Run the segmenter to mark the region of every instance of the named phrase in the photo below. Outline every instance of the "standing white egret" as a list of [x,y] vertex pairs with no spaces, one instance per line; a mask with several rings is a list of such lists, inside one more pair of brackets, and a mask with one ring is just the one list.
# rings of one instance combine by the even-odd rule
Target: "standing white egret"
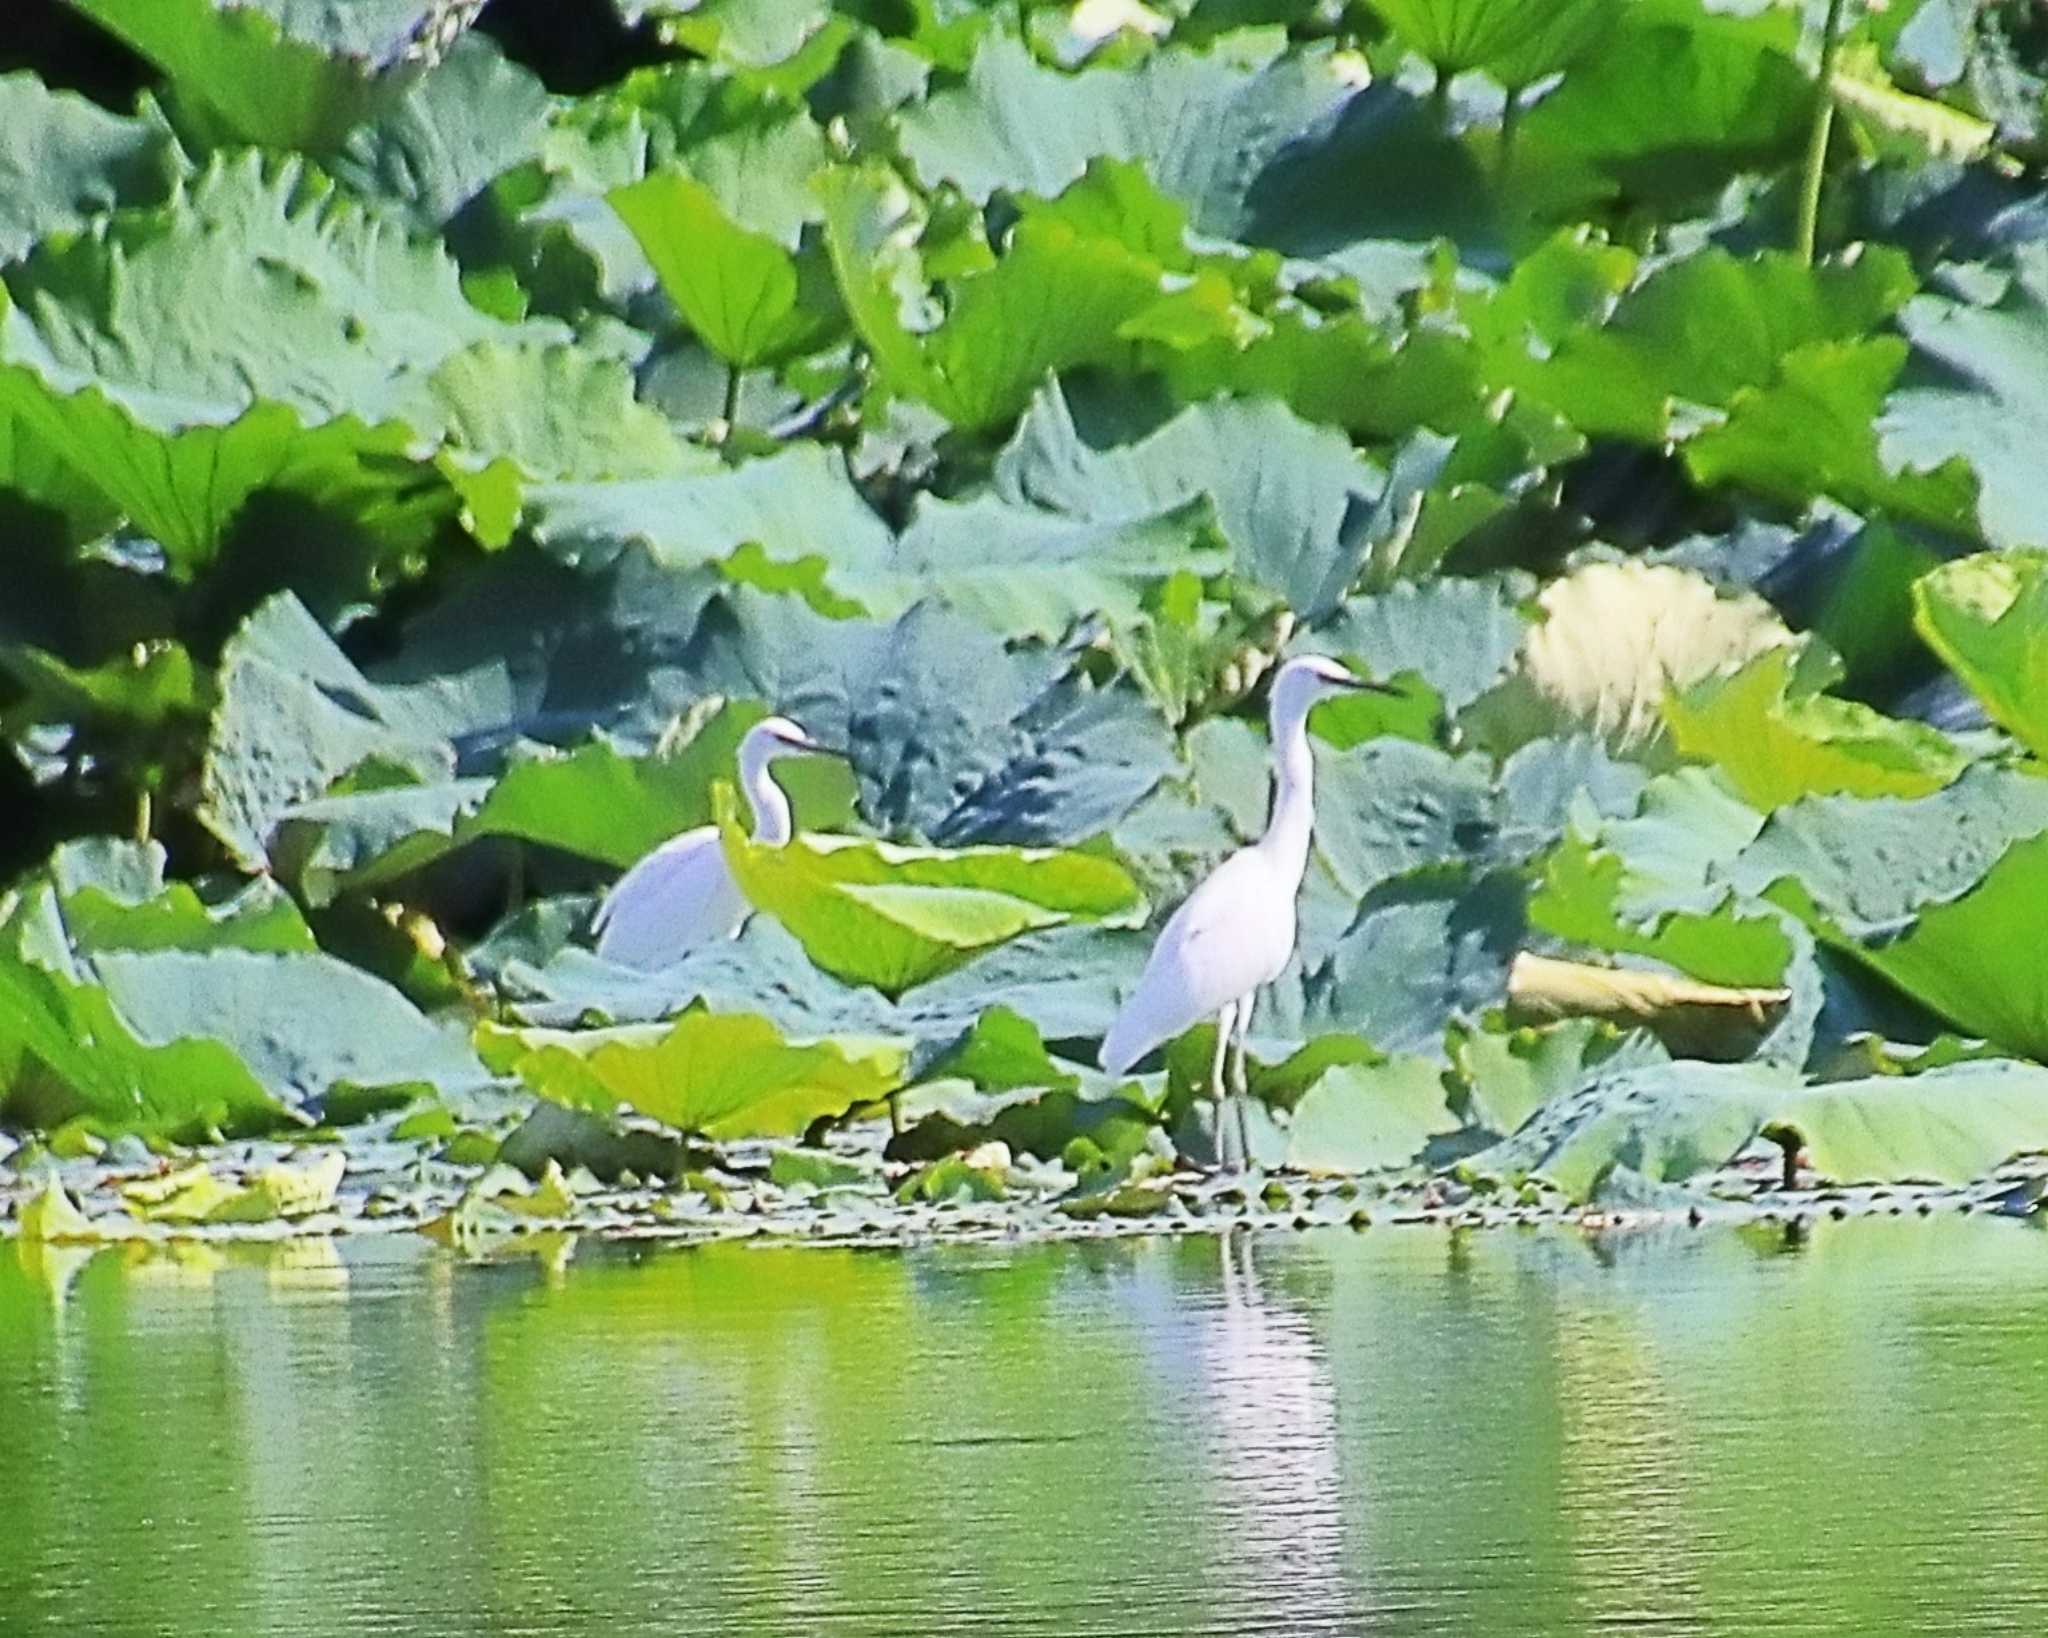
[[1249,1165],[1245,1045],[1258,991],[1278,977],[1293,953],[1297,924],[1296,900],[1306,869],[1312,826],[1313,759],[1305,727],[1310,708],[1334,689],[1398,690],[1356,676],[1327,657],[1302,656],[1280,667],[1272,683],[1269,712],[1276,782],[1268,826],[1259,841],[1237,850],[1204,879],[1166,922],[1139,981],[1102,1044],[1099,1062],[1111,1074],[1123,1074],[1146,1053],[1206,1018],[1217,1018],[1218,1031],[1210,1080],[1219,1164],[1229,1163],[1224,1076],[1226,1052],[1235,1036],[1231,1083],[1237,1099],[1237,1126],[1241,1163]]
[[[666,841],[627,870],[602,901],[593,922],[599,956],[624,965],[650,971],[665,967],[700,945],[737,936],[752,909],[727,866],[716,825],[688,830]],[[754,725],[741,740],[737,755],[741,789],[751,810],[754,840],[777,847],[788,843],[794,830],[789,801],[768,770],[778,757],[801,753],[839,755],[811,739],[796,723],[785,717],[770,717]]]

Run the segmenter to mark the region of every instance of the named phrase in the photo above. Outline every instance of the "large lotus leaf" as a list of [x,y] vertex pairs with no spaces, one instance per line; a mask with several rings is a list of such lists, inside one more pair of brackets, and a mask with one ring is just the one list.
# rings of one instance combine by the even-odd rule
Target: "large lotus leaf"
[[1737,800],[1703,770],[1688,770],[1652,780],[1644,789],[1639,813],[1570,832],[1544,862],[1542,880],[1528,907],[1532,924],[1555,936],[1588,947],[1661,960],[1702,981],[1739,987],[1780,984],[1796,952],[1791,934],[1769,908],[1732,905],[1724,873],[1763,827],[1764,816]]
[[1880,447],[1876,420],[1906,355],[1905,344],[1894,336],[1856,342],[1816,343],[1794,349],[1782,359],[1779,379],[1767,388],[1743,388],[1731,402],[1727,421],[1695,436],[1686,446],[1686,466],[1700,484],[1738,483],[1797,507],[1824,493],[1864,512],[1877,510],[1957,534],[1973,533],[1978,517],[1978,483],[1970,466],[1959,456],[1927,469],[1894,466]]
[[1374,6],[1406,41],[1444,76],[1481,69],[1502,85],[1520,88],[1568,67],[1605,39],[1620,8],[1616,0],[1374,0]]
[[1357,576],[1369,543],[1347,528],[1355,502],[1367,502],[1384,488],[1383,474],[1359,457],[1342,434],[1308,424],[1276,401],[1219,399],[1187,408],[1163,424],[1110,443],[1084,437],[1064,394],[1055,383],[1040,392],[996,462],[996,489],[1008,499],[1094,522],[1121,522],[1149,516],[1202,495],[1210,498],[1237,577],[1283,595],[1294,609],[1311,618],[1332,608]]
[[814,1122],[884,1098],[903,1082],[903,1050],[887,1042],[854,1039],[790,1040],[766,1018],[750,1013],[720,1013],[694,1007],[669,1024],[572,1031],[480,1027],[477,1043],[487,1062],[499,1072],[515,1074],[543,1097],[609,1116],[624,1107],[687,1133],[718,1138],[799,1135]]
[[1766,893],[1812,925],[1817,933],[1956,1026],[2028,1056],[2048,1057],[2048,988],[2036,963],[2012,959],[2014,950],[2032,949],[2037,909],[2048,878],[2048,780],[1979,766],[1946,790],[1920,800],[1819,798],[1782,810],[1727,871],[1744,891]]
[[318,945],[292,900],[268,878],[258,878],[227,898],[203,899],[190,883],[165,880],[166,856],[161,846],[101,837],[66,843],[53,854],[46,869],[57,896],[64,930],[73,948],[86,956],[112,950],[205,950],[231,948],[282,953],[312,953]]
[[[1390,681],[1412,672],[1425,688],[1436,712],[1453,716],[1501,680],[1524,639],[1529,620],[1513,598],[1494,582],[1445,578],[1400,583],[1382,593],[1346,599],[1332,619],[1316,628],[1311,647],[1352,660],[1367,676]],[[1364,695],[1334,701],[1320,713],[1321,732],[1339,744],[1357,737],[1397,708],[1382,699]]]
[[14,260],[45,236],[80,229],[89,219],[123,205],[155,203],[168,194],[175,171],[172,142],[163,128],[142,119],[116,116],[73,92],[49,90],[34,74],[24,71],[0,77],[0,126],[11,138],[0,156],[0,263]]
[[[58,453],[69,470],[88,474],[115,508],[164,547],[172,575],[189,579],[214,561],[245,503],[261,489],[295,490],[314,503],[335,504],[364,520],[368,555],[382,557],[424,539],[447,506],[419,494],[408,463],[421,453],[416,437],[400,423],[370,425],[348,414],[308,426],[290,406],[257,403],[221,425],[193,424],[162,432],[141,426],[116,402],[91,385],[65,398],[51,398],[27,372],[0,369],[0,405],[12,404],[39,442]],[[1,331],[15,312],[0,312]]]
[[1945,789],[1920,799],[1814,797],[1779,811],[1734,855],[1717,861],[1717,873],[1747,893],[1760,894],[1782,880],[1798,884],[1802,896],[1848,936],[1878,942],[1891,941],[1930,906],[1951,903],[1975,891],[1995,864],[2015,846],[2048,832],[2048,780],[1989,765],[1977,765]]
[[[1525,120],[1516,177],[1525,184],[1539,176],[1557,208],[1607,196],[1666,207],[1706,197],[1741,169],[1769,169],[1794,157],[1806,135],[1812,112],[1812,85],[1795,60],[1800,18],[1789,9],[1768,7],[1749,17],[1710,10],[1689,0],[1630,0],[1596,50],[1577,64],[1556,92],[1539,102]],[[1573,171],[1583,172],[1583,182],[1567,181]]]
[[1502,862],[1521,862],[1550,847],[1576,819],[1595,825],[1602,818],[1625,818],[1638,812],[1649,775],[1637,764],[1616,760],[1590,735],[1535,739],[1517,748],[1503,763],[1500,772],[1500,829],[1493,848]]
[[[947,284],[943,318],[935,318],[916,239],[924,226],[915,200],[889,172],[873,168],[831,170],[817,179],[826,214],[826,240],[849,315],[885,379],[896,390],[925,402],[962,430],[1001,427],[1021,410],[1048,373],[1119,356],[1146,327],[1148,314],[1186,315],[1160,264],[1108,236],[1083,234],[1057,216],[1026,216],[1016,224],[995,264],[957,276]],[[921,310],[916,327],[907,323],[901,305],[908,294]],[[1216,324],[1234,329],[1235,317],[1218,313]]]
[[638,71],[609,92],[580,100],[557,127],[568,140],[556,146],[555,160],[582,174],[601,191],[658,171],[681,170],[709,189],[730,221],[795,250],[805,223],[821,220],[821,205],[810,189],[811,178],[835,156],[824,131],[803,108],[771,89],[751,90],[703,64],[680,63]]
[[1212,509],[1202,497],[1153,513],[1100,522],[1010,504],[991,495],[960,503],[926,495],[895,545],[886,569],[833,571],[830,578],[875,615],[894,617],[926,595],[974,617],[1008,638],[1059,639],[1083,618],[1099,616],[1126,630],[1144,615],[1147,590],[1176,574],[1216,574],[1228,567],[1228,552],[1215,541]]
[[1925,293],[1906,304],[1898,323],[1913,345],[1913,356],[1877,423],[1886,462],[1926,469],[1958,457],[1968,462],[1983,487],[1978,512],[1985,538],[1996,546],[2043,545],[2042,494],[2037,453],[2048,434],[2048,251],[2039,244],[2022,244],[2012,252],[2012,274],[1997,301],[1978,304]]
[[1912,589],[1914,628],[1984,704],[1989,715],[2039,756],[2048,757],[2048,551],[2018,551],[1982,554],[1945,564],[1917,580]]
[[394,987],[328,955],[219,949],[201,953],[183,951],[105,952],[93,960],[108,995],[140,1039],[161,1045],[191,1036],[225,1043],[273,1095],[289,1106],[316,1110],[335,1093],[356,1094],[426,1085],[451,1100],[476,1091],[487,1077],[462,1036],[429,1022]]
[[1019,938],[979,957],[971,965],[920,987],[905,998],[899,1009],[906,1032],[924,1041],[940,1039],[949,1024],[956,1032],[992,1004],[1001,1004],[1029,1019],[1047,1041],[1074,1049],[1098,1041],[1112,1023],[1118,998],[1135,981],[1151,946],[1144,929],[1091,922],[1079,922]]
[[859,782],[861,811],[881,831],[913,833],[946,845],[990,840],[1034,846],[1078,842],[1110,830],[1178,764],[1164,726],[1131,689],[1092,689],[1074,674],[1072,655],[1051,651],[1010,651],[977,621],[925,603],[892,623],[824,619],[796,599],[766,597],[742,587],[707,610],[686,660],[699,691],[762,699],[794,717],[824,742],[845,749]]
[[1707,679],[1666,699],[1664,710],[1676,749],[1685,757],[1717,763],[1743,801],[1760,810],[1771,810],[1804,796],[1842,794],[1920,796],[1938,789],[1962,773],[1967,758],[1946,735],[1924,724],[1895,720],[1859,703],[1816,693],[1791,694],[1793,658],[1789,648],[1768,648],[1734,673]]
[[1318,755],[1316,845],[1341,891],[1358,901],[1382,882],[1428,866],[1487,856],[1501,825],[1492,762],[1483,756],[1454,757],[1433,746],[1385,736],[1345,751]]
[[1142,930],[1081,923],[1021,937],[892,1002],[869,987],[843,984],[816,968],[793,936],[770,916],[754,916],[739,938],[701,947],[656,974],[623,969],[576,948],[563,948],[541,967],[512,962],[499,975],[515,1016],[541,1025],[600,1018],[622,1023],[663,1019],[699,1000],[716,1011],[762,1012],[791,1036],[853,1035],[902,1040],[926,1055],[957,1042],[993,1004],[1029,1019],[1047,1041],[1087,1045],[1099,1040],[1113,1019],[1117,994],[1135,980],[1150,944]]
[[725,561],[745,546],[757,547],[772,564],[794,568],[816,564],[836,587],[845,583],[837,577],[886,568],[892,547],[891,533],[850,481],[841,452],[807,441],[732,468],[707,459],[671,476],[537,486],[530,496],[535,539],[565,561],[588,567],[610,563],[628,542],[642,542],[661,567],[684,568]]
[[324,792],[342,776],[372,759],[428,779],[453,773],[452,732],[465,718],[488,714],[496,677],[446,678],[438,689],[418,695],[381,690],[368,681],[296,599],[284,593],[260,607],[224,647],[220,667],[220,702],[209,736],[199,817],[246,869],[262,869],[271,831],[288,808]]
[[1656,1182],[1681,1182],[1724,1166],[1763,1135],[1804,1148],[1814,1170],[1837,1181],[1966,1181],[1984,1174],[2012,1155],[2048,1142],[2048,1071],[2036,1065],[1994,1061],[1960,1064],[1914,1077],[1887,1076],[1804,1087],[1783,1074],[1750,1065],[1672,1064],[1603,1074],[1577,1091],[1546,1103],[1513,1137],[1474,1158],[1472,1165],[1508,1176],[1540,1175],[1576,1198],[1588,1198],[1618,1164]]
[[[337,198],[330,184],[296,160],[275,163],[254,152],[214,163],[161,208],[122,211],[96,222],[88,234],[47,244],[5,274],[10,300],[0,319],[0,406],[28,420],[41,440],[91,480],[163,546],[175,573],[189,573],[208,560],[243,502],[260,487],[282,487],[375,519],[387,552],[422,539],[435,514],[404,457],[419,454],[417,435],[395,421],[438,363],[459,346],[509,332],[464,300],[451,259]],[[397,520],[426,506],[426,519],[400,531]]]
[[1618,754],[1655,757],[1666,733],[1662,706],[1668,694],[1796,639],[1767,603],[1749,594],[1723,594],[1706,578],[1686,569],[1628,561],[1587,563],[1545,586],[1537,601],[1538,620],[1529,627],[1511,675],[1471,708],[1466,722],[1483,742],[1502,751],[1546,735],[1592,733]]
[[1106,857],[1072,851],[982,847],[953,850],[907,848],[847,837],[802,836],[779,848],[755,842],[728,816],[720,820],[725,857],[742,891],[753,905],[772,914],[797,937],[818,967],[848,982],[870,984],[892,997],[961,966],[978,954],[1021,936],[1074,922],[1127,917],[1140,906],[1137,888],[1121,867]]
[[1310,951],[1305,929],[1303,958],[1274,987],[1258,1018],[1265,1034],[1299,1041],[1330,1031],[1361,1036],[1379,1050],[1443,1059],[1447,1026],[1456,1019],[1473,1020],[1505,999],[1508,967],[1525,934],[1524,887],[1518,877],[1452,865],[1383,882],[1358,902],[1349,924],[1327,949]]
[[432,73],[418,80],[397,104],[350,133],[329,164],[338,181],[384,209],[398,211],[420,231],[439,231],[498,175],[539,154],[547,137],[550,103],[544,86],[527,68],[508,62],[490,41],[467,34]]
[[826,346],[843,330],[844,317],[821,255],[792,252],[771,236],[748,229],[729,218],[710,189],[690,176],[662,171],[611,193],[608,200],[636,237],[667,294],[696,335],[733,369],[774,365]]
[[[546,939],[547,947],[519,950],[513,931],[502,927],[486,944],[471,948],[470,959],[489,974],[513,1019],[534,1025],[565,1027],[599,1021],[620,1024],[662,1021],[699,1002],[717,1012],[761,1012],[790,1036],[854,1035],[879,1038],[909,1037],[898,1006],[868,987],[844,985],[811,964],[797,940],[772,917],[753,915],[737,938],[701,945],[657,972],[623,968],[567,941],[588,922],[588,902],[578,901],[573,911],[549,918],[559,936]],[[948,1040],[973,1018],[955,1013],[944,1020]]]
[[1195,230],[1205,234],[1242,238],[1250,197],[1260,176],[1297,143],[1313,141],[1355,92],[1325,52],[1288,53],[1257,66],[1244,66],[1222,53],[1156,52],[1132,69],[1093,69],[1074,76],[1040,64],[1016,39],[995,34],[978,51],[964,85],[931,97],[902,115],[902,147],[925,183],[951,182],[979,202],[998,190],[1049,197],[1060,193],[1100,157],[1140,163],[1163,193],[1188,205]]
[[0,666],[18,687],[21,696],[0,713],[0,727],[17,742],[38,726],[56,724],[123,735],[171,737],[204,716],[210,702],[209,682],[183,646],[171,641],[136,644],[128,653],[91,667],[74,667],[42,649],[16,643],[0,643]]
[[535,487],[654,480],[712,464],[685,451],[660,413],[635,399],[632,376],[623,364],[578,346],[490,341],[474,343],[444,359],[404,409],[410,426],[443,442],[437,465],[466,503],[464,521],[484,545],[506,545]]
[[0,1115],[10,1124],[50,1128],[82,1116],[108,1131],[127,1130],[190,1140],[211,1130],[262,1131],[278,1125],[284,1106],[228,1045],[216,1039],[186,1038],[154,1043],[142,1038],[92,976],[68,959],[54,894],[47,887],[36,890],[11,920],[34,926],[33,935],[0,954]]
[[829,60],[830,51],[844,38],[849,23],[835,16],[829,0],[625,0],[619,9],[630,21],[657,18],[663,37],[692,51],[735,68],[763,70],[779,67],[798,77],[806,71],[795,60],[817,52]]
[[455,265],[440,248],[412,239],[397,224],[366,215],[305,162],[249,152],[216,159],[159,207],[117,211],[74,239],[45,245],[6,276],[17,307],[7,326],[7,358],[34,371],[57,396],[96,384],[143,425],[160,431],[221,422],[260,399],[293,404],[311,416],[384,414],[449,352],[505,331],[463,299]]
[[316,150],[331,146],[353,125],[396,98],[414,79],[420,43],[450,8],[433,0],[361,0],[349,5],[310,4],[294,0],[78,0],[79,8],[155,63],[170,80],[182,106],[209,128],[208,135],[277,147]]
[[1658,442],[1682,433],[1700,408],[1727,408],[1739,391],[1773,383],[1787,354],[1812,342],[1849,341],[1870,334],[1912,296],[1916,282],[1909,259],[1889,247],[1877,246],[1811,267],[1789,254],[1769,250],[1741,259],[1715,247],[1662,265],[1620,301],[1605,325],[1566,331],[1549,358],[1522,365],[1522,386],[1587,432]]
[[1574,1092],[1602,1068],[1609,1072],[1667,1062],[1670,1056],[1655,1036],[1639,1028],[1624,1033],[1601,1019],[1573,1018],[1545,1025],[1508,1030],[1468,1029],[1457,1035],[1452,1051],[1453,1064],[1463,1084],[1458,1101],[1469,1127],[1501,1137],[1514,1133],[1528,1117],[1553,1100]]
[[1296,1105],[1288,1132],[1287,1165],[1311,1172],[1360,1172],[1406,1166],[1426,1156],[1432,1141],[1456,1133],[1465,1123],[1451,1108],[1446,1073],[1441,1065],[1423,1057],[1397,1056],[1377,1064],[1340,1064],[1326,1071]]
[[1499,429],[1486,421],[1480,356],[1467,337],[1443,326],[1419,326],[1404,334],[1350,312],[1330,315],[1290,304],[1272,312],[1249,342],[1230,332],[1186,339],[1178,350],[1159,359],[1160,371],[1177,397],[1194,403],[1223,394],[1276,398],[1309,422],[1341,428],[1361,439],[1380,443],[1404,440],[1419,427],[1452,432],[1485,427],[1498,439]]

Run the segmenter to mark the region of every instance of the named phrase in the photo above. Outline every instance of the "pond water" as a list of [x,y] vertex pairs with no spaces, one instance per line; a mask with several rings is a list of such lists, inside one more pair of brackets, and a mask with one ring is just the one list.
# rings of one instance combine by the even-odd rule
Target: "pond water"
[[530,1253],[475,1265],[405,1237],[231,1251],[84,1252],[0,1242],[0,1632],[81,1634],[1127,1634],[2039,1632],[2048,1611],[2048,1235],[2024,1222],[1952,1217],[1623,1234],[1419,1229],[903,1251],[531,1245]]

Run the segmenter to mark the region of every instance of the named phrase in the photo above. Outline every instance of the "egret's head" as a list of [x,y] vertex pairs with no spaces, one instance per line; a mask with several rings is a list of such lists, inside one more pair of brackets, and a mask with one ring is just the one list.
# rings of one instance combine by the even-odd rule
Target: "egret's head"
[[1276,673],[1272,684],[1271,713],[1275,723],[1302,717],[1320,699],[1337,691],[1368,691],[1394,695],[1400,692],[1387,684],[1358,676],[1337,661],[1321,655],[1302,655],[1288,661]]
[[755,724],[742,739],[739,755],[742,766],[759,766],[785,755],[804,753],[832,755],[841,754],[814,740],[792,719],[772,715]]

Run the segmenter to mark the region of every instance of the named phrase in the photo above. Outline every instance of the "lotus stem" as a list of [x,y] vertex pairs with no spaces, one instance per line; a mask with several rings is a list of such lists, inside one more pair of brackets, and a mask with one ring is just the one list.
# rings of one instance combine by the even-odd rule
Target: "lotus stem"
[[1501,119],[1497,160],[1497,183],[1504,188],[1509,179],[1515,142],[1522,112],[1519,89],[1510,86],[1507,90]]
[[743,369],[734,361],[728,367],[721,413],[726,429],[725,438],[729,441],[736,426],[739,407]]
[[145,846],[152,839],[153,825],[153,800],[149,788],[145,786],[137,790],[134,819],[134,841]]
[[1833,76],[1839,48],[1845,0],[1829,0],[1824,23],[1814,111],[1802,172],[1794,250],[1804,265],[1811,266],[1815,256],[1825,164],[1834,115]]

